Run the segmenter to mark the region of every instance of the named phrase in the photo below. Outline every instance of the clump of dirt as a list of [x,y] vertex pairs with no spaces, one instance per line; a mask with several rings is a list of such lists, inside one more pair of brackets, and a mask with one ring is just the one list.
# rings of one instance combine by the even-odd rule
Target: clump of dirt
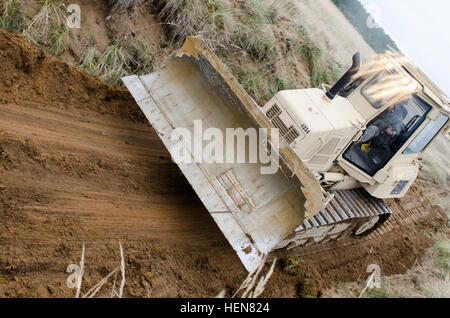
[[[247,273],[232,249],[179,170],[127,91],[104,83],[83,72],[55,59],[29,44],[24,38],[0,30],[0,71],[3,76],[0,83],[0,297],[72,297],[75,291],[66,287],[67,265],[79,263],[83,242],[86,247],[86,271],[83,281],[83,292],[94,286],[97,282],[120,264],[118,241],[122,243],[125,255],[126,277],[124,297],[148,297],[150,289],[153,297],[210,297],[225,288],[231,291],[237,290]],[[405,200],[391,202],[397,213],[410,212],[412,203],[424,212],[372,242],[332,242],[314,250],[308,249],[280,252],[277,256],[301,255],[302,261],[297,274],[290,275],[279,265],[268,284],[263,297],[297,297],[320,296],[321,289],[336,281],[364,277],[367,264],[378,262],[385,273],[403,272],[431,243],[429,232],[437,231],[447,222],[442,212],[429,204],[419,183]]]

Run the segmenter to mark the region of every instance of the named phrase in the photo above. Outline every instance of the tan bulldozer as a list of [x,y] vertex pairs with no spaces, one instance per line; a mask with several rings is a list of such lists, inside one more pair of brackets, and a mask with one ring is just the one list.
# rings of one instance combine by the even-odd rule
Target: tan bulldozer
[[446,129],[450,112],[450,99],[415,66],[404,57],[392,52],[373,58],[362,66],[359,54],[353,55],[353,65],[333,87],[288,90],[277,92],[269,102],[261,106],[252,99],[227,68],[200,37],[188,37],[178,53],[165,68],[145,76],[130,76],[123,78],[125,84],[179,167],[249,272],[255,269],[264,257],[274,249],[319,243],[341,238],[346,232],[358,236],[366,235],[384,223],[392,212],[383,199],[403,197],[417,176],[421,155],[437,135]]

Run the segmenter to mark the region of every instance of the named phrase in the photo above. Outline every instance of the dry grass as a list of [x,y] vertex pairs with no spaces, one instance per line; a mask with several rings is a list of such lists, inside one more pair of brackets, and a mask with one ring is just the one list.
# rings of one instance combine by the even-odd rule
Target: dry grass
[[[234,298],[241,294],[240,298],[256,298],[260,296],[264,291],[267,283],[273,273],[274,269],[277,260],[275,257],[270,267],[265,276],[261,274],[264,267],[265,267],[267,256],[265,256],[260,262],[258,266],[251,272],[248,275],[241,285],[231,298]],[[225,289],[215,296],[215,298],[226,298],[226,291]]]
[[303,44],[298,47],[297,51],[303,58],[308,67],[311,85],[313,87],[319,87],[323,83],[327,84],[331,84],[338,80],[340,74],[340,70],[336,62],[330,61],[326,63],[328,65],[324,65],[324,57],[322,51],[310,38],[310,37],[302,25],[299,30],[299,31],[305,41]]
[[[38,1],[39,8],[31,19],[27,19],[24,14],[20,2],[16,0],[5,0],[0,3],[0,26],[11,32],[24,33],[30,42],[40,47],[47,52],[57,57],[67,51],[69,42],[72,34],[65,24],[68,16],[65,0],[52,0]],[[122,85],[121,77],[131,74],[145,74],[151,72],[160,65],[160,56],[155,53],[159,51],[154,45],[133,39],[123,38],[112,41],[109,46],[104,52],[100,52],[94,47],[88,47],[80,60],[79,67],[107,82],[114,85]],[[146,0],[110,0],[109,3],[112,9],[125,9],[132,6],[141,5],[150,2]]]
[[390,298],[391,296],[387,290],[383,288],[379,288],[381,289],[373,289],[368,292],[367,293],[365,297],[366,298]]
[[[244,87],[259,104],[265,104],[278,90],[317,86],[323,82],[330,83],[336,79],[333,63],[325,60],[320,51],[309,38],[298,17],[297,9],[291,0],[270,1],[266,0],[204,0],[198,1],[176,0],[107,0],[111,10],[126,10],[132,7],[147,5],[157,12],[175,46],[180,46],[187,35],[201,35],[223,60]],[[51,0],[39,1],[41,7],[28,22],[22,13],[20,3],[16,0],[6,0],[2,2],[0,23],[5,27],[16,32],[23,32],[29,40],[49,53],[58,57],[67,51],[71,33],[65,24],[67,16],[65,0]],[[146,44],[119,39],[112,42],[105,52],[97,52],[95,48],[87,48],[80,62],[80,67],[112,84],[121,85],[120,77],[133,73],[141,74],[151,72],[160,65],[157,55],[158,49]]]
[[266,257],[260,261],[260,265],[253,271],[249,273],[247,277],[233,296],[234,299],[238,294],[242,292],[241,298],[256,298],[260,296],[263,292],[268,281],[273,273],[276,262],[276,258],[274,258],[270,268],[267,272],[265,276],[261,274],[262,271],[265,266]]
[[107,0],[108,5],[113,9],[111,10],[125,10],[131,8],[135,6],[139,6],[143,5],[147,2],[150,2],[147,0]]
[[20,2],[16,0],[2,0],[0,3],[0,27],[8,31],[8,32],[12,32],[21,33],[25,27],[25,18],[22,6]]
[[450,242],[448,241],[438,241],[433,250],[429,250],[426,255],[423,263],[419,264],[412,268],[404,275],[396,275],[383,279],[386,290],[391,294],[397,297],[437,298],[450,298],[450,282],[449,277],[450,273],[449,269],[450,255]]
[[0,4],[0,26],[10,32],[19,33],[23,33],[30,42],[40,47],[49,53],[57,57],[66,51],[71,34],[66,25],[66,21],[68,16],[66,8],[66,1],[54,0],[36,1],[40,6],[38,11],[30,18],[26,16],[23,10],[23,5],[18,0],[3,0]]
[[437,259],[435,265],[443,270],[443,275],[446,276],[450,273],[450,242],[449,240],[445,240],[443,241],[437,241],[435,244],[434,248],[437,254]]
[[155,54],[156,48],[146,43],[134,40],[123,39],[113,43],[102,53],[98,51],[95,47],[89,47],[81,58],[79,67],[97,77],[113,85],[122,85],[121,78],[130,74],[146,74],[152,72],[159,64],[158,56]]
[[[161,0],[155,1],[160,11],[159,15],[161,19],[168,27],[170,36],[173,42],[180,46],[186,36],[193,35],[201,35],[229,67],[238,80],[258,103],[265,104],[278,90],[315,86],[323,82],[329,83],[335,79],[334,70],[332,64],[325,60],[320,51],[309,39],[298,18],[295,5],[289,0],[272,1],[238,0],[213,0],[195,1],[173,0]],[[306,66],[310,84],[302,73]]]
[[41,6],[38,12],[34,15],[24,31],[24,33],[30,42],[40,47],[49,53],[58,56],[65,52],[67,48],[70,35],[70,30],[67,28],[66,23],[68,15],[67,13],[65,1],[55,0],[46,0],[41,2],[40,0]]
[[[112,277],[114,277],[114,280],[110,294],[111,298],[117,297],[118,298],[122,298],[123,294],[123,290],[125,283],[125,265],[123,249],[121,243],[119,242],[120,253],[121,257],[121,261],[120,266],[116,268],[102,279],[84,294],[83,293],[82,298],[92,298],[98,294],[99,292]],[[82,285],[83,277],[85,270],[85,244],[83,243],[81,260],[80,262],[80,266],[72,264],[68,266],[67,271],[70,272],[77,268],[78,276],[76,277],[74,286],[76,290],[75,298],[79,298],[81,294]],[[121,272],[121,281],[118,292],[116,289],[117,272]]]
[[267,1],[249,1],[209,0],[199,1],[168,0],[164,1],[158,1],[161,8],[159,15],[163,21],[170,25],[170,32],[174,41],[182,42],[186,36],[193,35],[202,35],[211,46],[215,48],[216,46],[225,47],[232,45],[237,47],[251,54],[258,59],[262,59],[273,50],[273,44],[276,40],[271,31],[270,25],[274,24],[272,19],[276,16],[274,7]]
[[444,188],[449,190],[450,184],[450,144],[449,139],[442,135],[439,135],[433,142],[426,151],[423,156],[424,167],[424,171],[428,177]]
[[450,202],[449,198],[450,182],[450,139],[443,135],[439,135],[426,150],[423,155],[423,173],[428,182],[427,189],[428,196],[432,203],[438,205],[446,212],[449,219],[450,219]]

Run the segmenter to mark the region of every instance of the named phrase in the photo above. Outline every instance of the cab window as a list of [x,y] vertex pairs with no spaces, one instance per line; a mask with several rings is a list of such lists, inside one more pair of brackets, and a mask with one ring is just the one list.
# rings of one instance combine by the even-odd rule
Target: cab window
[[399,92],[398,85],[396,80],[399,75],[394,71],[385,71],[387,70],[381,72],[376,76],[367,84],[362,88],[361,92],[364,97],[370,102],[373,107],[378,109],[387,104],[393,99],[398,96]]
[[409,98],[397,103],[370,122],[360,139],[350,145],[343,155],[344,158],[371,176],[386,165],[399,150],[426,119],[426,114],[433,108],[419,96],[412,94]]
[[364,76],[359,77],[346,86],[340,93],[339,91],[339,95],[343,97],[347,97],[365,81],[368,77],[368,75]]
[[448,119],[447,115],[441,113],[437,120],[429,122],[425,127],[414,139],[408,146],[403,153],[406,154],[419,153],[423,151],[431,141],[434,137],[442,128],[447,123]]

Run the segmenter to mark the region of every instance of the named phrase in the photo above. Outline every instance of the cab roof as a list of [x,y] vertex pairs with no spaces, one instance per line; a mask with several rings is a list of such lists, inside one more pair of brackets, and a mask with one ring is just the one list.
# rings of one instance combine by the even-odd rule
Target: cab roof
[[387,54],[394,58],[398,58],[399,54],[406,61],[402,63],[403,68],[422,85],[424,88],[423,92],[433,100],[440,106],[441,110],[450,115],[450,97],[443,92],[425,73],[406,56],[398,52],[388,51]]

